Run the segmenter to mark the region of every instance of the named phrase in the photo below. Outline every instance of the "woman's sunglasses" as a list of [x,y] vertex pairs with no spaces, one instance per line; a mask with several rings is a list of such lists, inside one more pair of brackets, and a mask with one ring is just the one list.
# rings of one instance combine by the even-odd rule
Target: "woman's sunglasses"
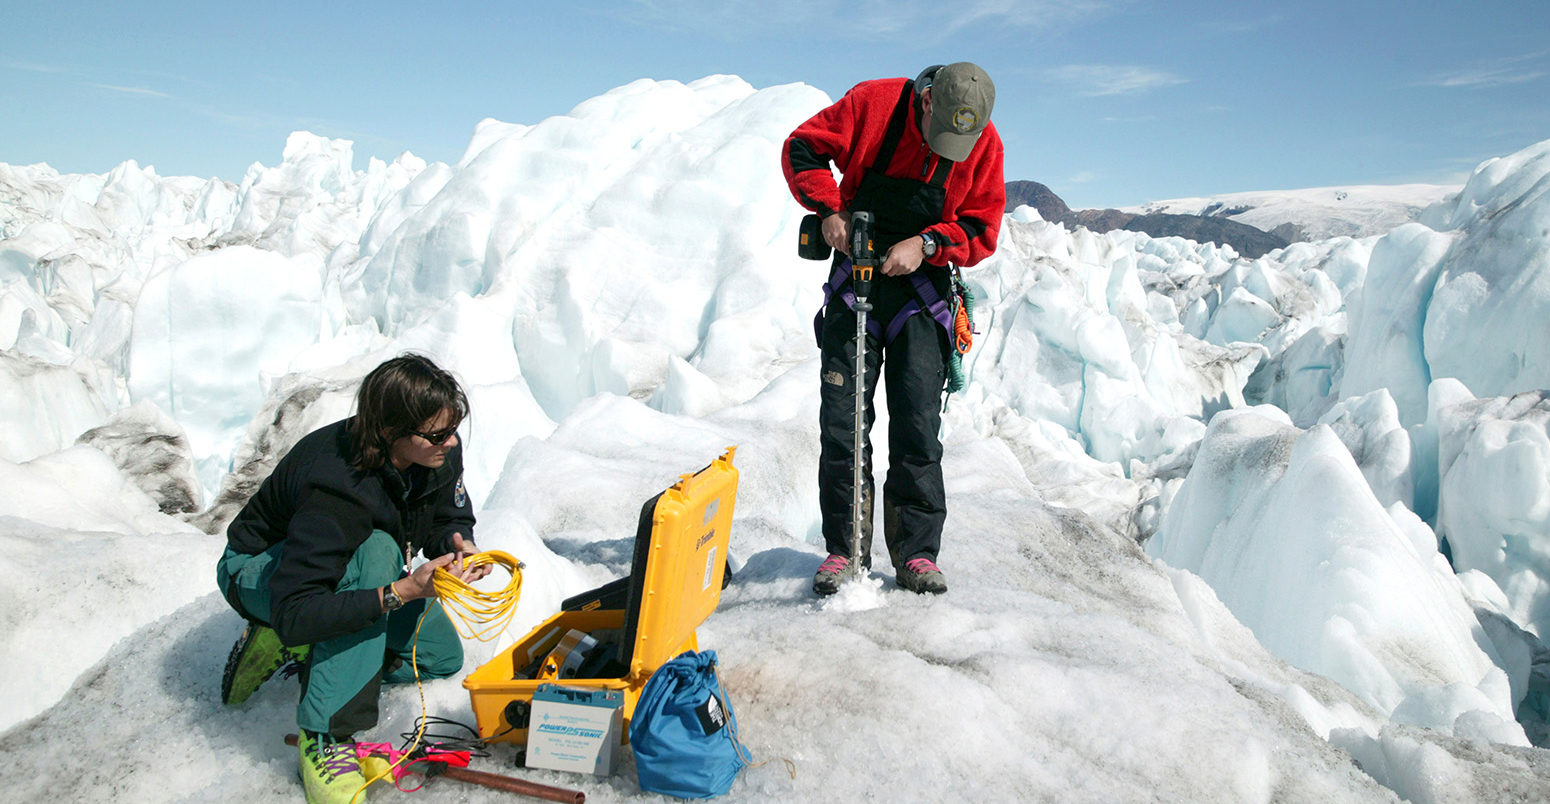
[[410,434],[421,437],[434,446],[440,446],[456,434],[457,428],[455,425],[441,430],[429,433],[422,432],[415,430],[409,430]]

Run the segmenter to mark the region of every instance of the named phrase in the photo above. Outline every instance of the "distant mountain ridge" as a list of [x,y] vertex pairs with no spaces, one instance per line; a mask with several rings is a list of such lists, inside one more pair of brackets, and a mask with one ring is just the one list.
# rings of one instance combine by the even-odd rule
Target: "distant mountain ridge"
[[1229,245],[1241,255],[1253,259],[1290,244],[1289,239],[1228,218],[1197,214],[1177,214],[1169,212],[1138,212],[1113,209],[1093,209],[1074,211],[1048,187],[1036,181],[1020,180],[1006,183],[1006,210],[1010,211],[1024,204],[1036,209],[1044,220],[1061,223],[1069,227],[1081,226],[1098,233],[1119,229],[1142,232],[1154,237],[1176,236],[1199,242],[1213,242]]
[[[1461,186],[1424,184],[1365,185],[1235,193],[1215,196],[1164,200],[1118,209],[1073,211],[1045,185],[1030,181],[1016,181],[1007,183],[1008,211],[1023,203],[1036,208],[1044,219],[1101,231],[1124,229],[1145,232],[1154,236],[1181,236],[1200,242],[1224,243],[1251,258],[1293,242],[1320,241],[1343,236],[1358,238],[1382,235],[1402,224],[1423,220],[1426,210],[1460,191]],[[1212,222],[1245,226],[1222,226]]]
[[1363,185],[1233,193],[1214,196],[1154,201],[1122,210],[1138,214],[1184,214],[1234,220],[1281,236],[1291,241],[1318,241],[1341,236],[1358,238],[1381,235],[1402,224],[1419,220],[1427,208],[1455,194],[1462,188],[1458,185],[1401,184],[1397,185]]

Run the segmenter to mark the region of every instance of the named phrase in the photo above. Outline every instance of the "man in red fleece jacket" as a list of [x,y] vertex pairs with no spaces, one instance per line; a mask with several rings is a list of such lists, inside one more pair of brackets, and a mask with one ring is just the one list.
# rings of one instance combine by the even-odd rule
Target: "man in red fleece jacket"
[[[996,92],[989,76],[976,64],[964,62],[929,68],[913,81],[901,78],[866,81],[795,129],[783,147],[782,167],[792,193],[803,206],[821,215],[824,240],[837,251],[822,313],[815,325],[822,356],[819,489],[827,557],[814,577],[813,590],[820,595],[834,594],[851,556],[855,401],[855,297],[849,286],[850,214],[866,210],[874,215],[874,246],[884,257],[872,287],[865,382],[867,431],[875,419],[871,398],[880,372],[888,386],[890,463],[884,485],[884,533],[899,585],[916,592],[944,593],[947,585],[936,563],[946,511],[939,433],[952,321],[946,300],[951,292],[950,265],[970,267],[995,252],[1005,201],[1002,143],[990,118]],[[870,438],[864,446],[861,561],[869,568],[872,513]],[[836,185],[830,164],[843,174]]]

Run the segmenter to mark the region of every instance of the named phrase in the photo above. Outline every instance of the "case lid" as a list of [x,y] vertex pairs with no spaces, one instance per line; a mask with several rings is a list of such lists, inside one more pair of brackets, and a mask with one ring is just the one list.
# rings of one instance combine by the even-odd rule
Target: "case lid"
[[[626,616],[624,641],[631,651],[628,661],[630,676],[647,675],[673,657],[672,653],[692,637],[696,629],[718,606],[724,577],[739,472],[731,465],[736,447],[728,447],[725,454],[694,475],[686,475],[647,505],[651,509],[649,539],[638,532]],[[642,511],[641,531],[646,529],[646,510]]]

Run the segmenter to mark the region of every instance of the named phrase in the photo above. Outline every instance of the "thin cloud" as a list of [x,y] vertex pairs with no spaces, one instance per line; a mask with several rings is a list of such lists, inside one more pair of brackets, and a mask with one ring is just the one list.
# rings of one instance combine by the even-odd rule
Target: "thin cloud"
[[1418,86],[1449,88],[1465,88],[1478,89],[1512,85],[1534,81],[1550,74],[1550,70],[1534,65],[1533,62],[1543,62],[1550,51],[1533,53],[1481,62],[1451,72],[1438,74],[1417,83]]
[[1287,20],[1287,15],[1280,13],[1275,13],[1264,16],[1239,20],[1223,19],[1211,19],[1201,23],[1201,29],[1211,34],[1230,35],[1238,35],[1250,33],[1279,25]]
[[1067,184],[1071,184],[1078,185],[1091,183],[1099,178],[1098,174],[1092,171],[1082,170],[1073,175],[1066,180]]
[[172,97],[166,93],[151,89],[142,87],[130,87],[98,83],[89,83],[86,85],[96,88],[120,93],[147,97],[166,98]]
[[206,103],[194,102],[180,102],[183,106],[192,112],[223,125],[252,130],[275,129],[293,130],[298,121],[294,118],[272,115],[254,111],[233,111]]
[[1073,85],[1081,95],[1093,97],[1140,93],[1187,83],[1187,79],[1156,69],[1132,65],[1069,65],[1046,71],[1045,76],[1055,82]]
[[12,69],[20,70],[30,72],[50,74],[59,74],[67,71],[63,68],[52,65],[30,62],[7,61],[6,66]]
[[[42,74],[65,76],[78,85],[107,91],[144,97],[165,98],[174,97],[168,93],[142,86],[130,86],[85,80],[88,76],[81,71],[73,68],[35,62],[15,61],[5,61],[5,66],[12,69]],[[148,73],[144,71],[130,71],[135,73],[163,78],[179,78],[165,73]]]
[[[694,31],[724,39],[739,36],[751,29],[772,32],[788,31],[792,36],[808,36],[826,30],[834,32],[866,31],[875,36],[907,35],[914,41],[924,36],[936,41],[961,31],[990,25],[1020,28],[1043,28],[1097,16],[1130,0],[958,0],[945,13],[943,3],[925,0],[789,0],[784,3],[770,3],[765,0],[691,0],[687,2],[666,2],[662,0],[630,0],[617,10],[590,9],[596,13],[610,14],[635,24],[680,31]],[[793,25],[792,20],[812,20],[807,26]]]
[[859,12],[866,18],[882,23],[880,30],[892,32],[901,31],[915,32],[935,30],[944,35],[988,25],[1021,28],[1047,27],[1096,16],[1106,11],[1114,4],[1100,0],[965,0],[952,4],[950,13],[944,14],[941,2],[867,0],[859,5]]
[[1535,80],[1546,75],[1546,71],[1517,72],[1505,70],[1478,70],[1459,73],[1442,79],[1437,85],[1444,87],[1489,87],[1516,84]]

